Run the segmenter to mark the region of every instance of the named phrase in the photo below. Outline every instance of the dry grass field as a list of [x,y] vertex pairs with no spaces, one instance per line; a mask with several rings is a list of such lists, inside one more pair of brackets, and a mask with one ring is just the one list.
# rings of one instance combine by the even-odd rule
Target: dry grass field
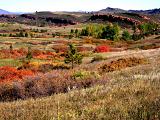
[[[79,23],[78,22],[73,25],[68,23],[54,25],[52,22],[48,23],[44,26],[36,26],[32,25],[35,21],[30,20],[30,24],[25,23],[28,19],[21,16],[17,18],[22,19],[25,24],[4,22],[0,23],[0,120],[160,120],[160,43],[159,24],[146,24],[146,26],[153,27],[157,26],[157,28],[152,30],[152,29],[145,32],[136,26],[138,30],[134,30],[130,24],[137,22],[132,15],[132,19],[116,15],[117,16],[111,15],[95,15],[84,13],[69,13],[80,20],[87,21]],[[107,23],[103,23],[102,21],[97,21],[97,17],[103,17],[100,19],[109,19]],[[68,13],[55,12],[54,15],[58,14],[62,17],[64,14],[69,18]],[[113,21],[118,19],[119,24],[109,23],[111,18]],[[125,29],[129,31],[125,37],[124,33]],[[145,21],[141,21],[137,23],[141,25]],[[71,63],[67,64],[66,59]],[[88,18],[92,16],[93,20]]]
[[79,68],[75,68],[75,70],[94,70],[91,68],[98,68],[103,65],[114,59],[127,57],[130,56],[143,57],[148,60],[148,64],[135,66],[133,67],[128,67],[119,71],[104,73],[101,75],[101,79],[108,79],[108,82],[104,83],[103,85],[93,86],[90,88],[78,90],[72,90],[67,93],[63,93],[47,97],[35,99],[29,99],[24,101],[20,100],[13,102],[5,102],[0,103],[0,119],[3,120],[39,120],[65,120],[81,120],[83,119],[88,120],[103,119],[107,119],[114,120],[112,119],[129,120],[137,120],[146,119],[150,120],[152,119],[156,120],[160,119],[160,53],[160,49],[153,49],[155,50],[142,51],[144,50],[136,51],[126,51],[122,53],[113,54],[107,57],[107,60],[96,62],[92,64],[91,63],[86,66],[85,64]]

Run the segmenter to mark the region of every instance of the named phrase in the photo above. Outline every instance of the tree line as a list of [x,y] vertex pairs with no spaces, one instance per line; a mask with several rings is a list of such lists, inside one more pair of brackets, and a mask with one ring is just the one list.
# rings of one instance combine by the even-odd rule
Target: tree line
[[80,31],[71,29],[70,33],[70,37],[88,36],[92,36],[92,37],[100,39],[117,40],[137,40],[142,39],[148,36],[156,34],[160,34],[158,32],[158,28],[159,28],[158,24],[152,23],[145,23],[138,25],[133,25],[132,28],[133,33],[129,32],[127,29],[123,30],[118,24],[111,24],[111,23],[106,25],[100,24],[92,24],[88,25]]

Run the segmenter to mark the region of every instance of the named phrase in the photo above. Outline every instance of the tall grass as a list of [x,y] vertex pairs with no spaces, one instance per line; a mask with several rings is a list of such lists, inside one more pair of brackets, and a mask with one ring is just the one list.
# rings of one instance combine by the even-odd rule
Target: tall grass
[[23,101],[18,101],[7,103],[0,103],[0,120],[16,120],[14,119],[22,120],[57,120],[55,119],[64,120],[123,120],[160,120],[160,66],[157,62],[157,64],[152,64],[139,66],[131,68],[128,68],[124,70],[107,73],[106,74],[110,80],[104,85],[91,87],[91,88],[79,90],[74,90],[68,93],[55,95],[49,97],[36,99],[31,99]]
[[22,65],[22,62],[18,60],[14,59],[0,59],[0,68],[2,66],[6,66],[17,67]]

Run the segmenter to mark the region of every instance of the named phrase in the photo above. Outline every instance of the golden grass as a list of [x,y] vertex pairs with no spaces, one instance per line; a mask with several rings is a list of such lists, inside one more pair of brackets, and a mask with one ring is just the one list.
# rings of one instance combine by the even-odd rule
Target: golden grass
[[0,120],[50,120],[83,120],[98,120],[102,119],[107,120],[143,120],[141,119],[148,120],[152,120],[150,119],[159,120],[160,118],[160,64],[155,63],[144,65],[110,73],[106,73],[111,81],[102,86],[95,86],[89,89],[75,90],[65,94],[54,95],[50,97],[35,99],[31,99],[23,101],[18,101],[7,103],[0,103]]

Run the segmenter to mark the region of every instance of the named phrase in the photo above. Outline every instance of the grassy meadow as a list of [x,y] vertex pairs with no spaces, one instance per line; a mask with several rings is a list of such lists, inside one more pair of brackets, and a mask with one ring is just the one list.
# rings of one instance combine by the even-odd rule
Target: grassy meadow
[[[62,93],[48,97],[40,98],[36,99],[20,100],[14,102],[10,102],[0,103],[0,115],[2,120],[15,120],[13,119],[25,120],[29,119],[34,120],[55,120],[59,119],[59,120],[63,119],[70,120],[80,120],[84,119],[87,120],[104,119],[111,120],[116,119],[127,120],[158,119],[160,118],[160,89],[159,85],[160,83],[159,79],[160,73],[160,66],[159,62],[160,56],[152,56],[152,53],[150,53],[151,57],[145,54],[151,61],[155,60],[155,62],[150,63],[146,65],[141,65],[136,67],[123,69],[123,70],[110,73],[106,73],[105,76],[107,76],[108,80],[104,85],[97,85],[90,88],[78,90],[73,90],[65,94]],[[158,54],[160,52],[155,50],[154,53]],[[101,62],[96,64],[102,64]]]
[[[160,120],[160,36],[158,32],[159,26],[156,24],[140,24],[135,30],[131,27],[108,23],[96,23],[92,22],[88,23],[78,23],[74,25],[56,26],[51,25],[42,27],[16,23],[9,23],[0,23],[0,120]],[[73,13],[74,16],[80,17],[83,15]],[[122,17],[118,18],[119,19],[127,19]],[[69,60],[69,65],[65,60]],[[148,26],[152,28],[148,30]],[[144,27],[145,30],[140,29]],[[130,20],[129,23],[134,21]],[[73,48],[71,49],[71,44]]]

